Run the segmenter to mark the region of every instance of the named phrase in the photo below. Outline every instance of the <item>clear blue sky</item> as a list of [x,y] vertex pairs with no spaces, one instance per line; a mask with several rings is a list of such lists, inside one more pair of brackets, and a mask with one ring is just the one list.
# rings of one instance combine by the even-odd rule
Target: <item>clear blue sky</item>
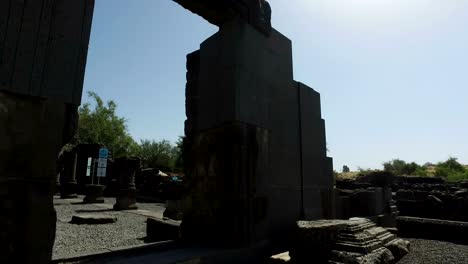
[[[451,156],[458,157],[460,162],[468,164],[468,1],[460,0],[441,1],[436,0],[270,0],[273,10],[272,25],[293,41],[294,77],[321,93],[323,117],[326,121],[328,147],[337,171],[345,164],[352,168],[380,168],[382,162],[397,158],[420,163],[441,161]],[[170,0],[96,0],[96,4],[85,79],[85,91],[94,90],[105,100],[115,100],[118,105],[118,114],[127,118],[130,133],[136,139],[167,139],[173,142],[183,133],[183,123],[185,119],[185,55],[197,49],[201,42],[218,29]],[[89,99],[84,95],[83,103]]]

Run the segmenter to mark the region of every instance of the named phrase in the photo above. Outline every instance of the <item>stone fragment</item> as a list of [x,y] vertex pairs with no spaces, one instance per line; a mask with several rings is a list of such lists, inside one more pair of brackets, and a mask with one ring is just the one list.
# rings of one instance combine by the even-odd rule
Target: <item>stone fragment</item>
[[153,241],[161,241],[174,240],[179,239],[180,235],[179,231],[180,221],[177,221],[166,218],[161,219],[153,218],[147,218],[147,238]]
[[76,224],[104,224],[115,223],[117,220],[117,218],[109,215],[99,214],[81,214],[79,215],[73,215],[72,218],[71,223]]
[[86,185],[86,195],[83,200],[83,203],[104,203],[103,190],[104,192],[105,186],[103,185]]
[[404,256],[409,253],[410,247],[410,243],[409,241],[397,238],[390,242],[385,245],[392,253],[395,257],[396,259],[400,259]]
[[394,263],[409,252],[409,242],[400,239],[386,229],[378,226],[368,219],[362,218],[352,218],[349,220],[333,220],[301,221],[297,222],[297,227],[296,236],[292,247],[290,251],[291,260],[295,263],[371,263],[377,264]]

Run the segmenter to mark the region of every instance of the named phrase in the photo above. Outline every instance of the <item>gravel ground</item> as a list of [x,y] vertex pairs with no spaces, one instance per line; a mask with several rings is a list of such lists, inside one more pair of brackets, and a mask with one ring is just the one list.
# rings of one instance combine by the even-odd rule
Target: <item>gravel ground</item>
[[[81,253],[86,253],[111,248],[143,244],[145,243],[144,239],[146,236],[146,221],[147,217],[133,213],[121,211],[117,212],[99,205],[87,204],[81,204],[74,200],[62,200],[57,197],[54,201],[57,214],[57,226],[56,237],[53,254],[54,259],[65,257]],[[73,215],[83,213],[96,213],[114,216],[117,218],[117,222],[112,224],[92,225],[78,225],[69,223]],[[154,211],[159,211],[164,209],[163,205],[152,203],[138,203],[139,209]],[[106,204],[115,204],[115,198],[106,198]]]
[[419,239],[410,238],[408,239],[411,243],[410,253],[401,259],[398,263],[399,264],[468,264],[468,245],[463,245],[440,241]]

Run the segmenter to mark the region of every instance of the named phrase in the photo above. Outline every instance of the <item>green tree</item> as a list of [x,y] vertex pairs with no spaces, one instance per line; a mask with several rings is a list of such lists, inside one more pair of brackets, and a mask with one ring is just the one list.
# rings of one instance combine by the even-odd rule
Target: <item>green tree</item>
[[348,166],[347,165],[343,165],[342,172],[345,173],[350,172],[350,170]]
[[100,143],[107,147],[111,151],[114,158],[128,155],[132,155],[135,151],[137,145],[128,132],[127,125],[127,121],[125,118],[117,116],[116,111],[117,104],[111,100],[105,103],[103,101],[95,92],[88,92],[88,96],[94,100],[95,105],[92,110],[90,103],[86,103],[81,107],[79,109],[79,122],[77,138],[80,143]]
[[185,136],[180,136],[176,143],[175,150],[175,158],[174,169],[178,171],[183,171],[184,167],[184,154],[183,156],[184,146]]
[[142,160],[143,167],[148,168],[157,168],[163,171],[173,171],[174,167],[177,156],[177,148],[172,145],[168,140],[162,140],[158,142],[153,140],[142,140],[138,146],[135,154]]
[[445,178],[449,181],[459,181],[464,179],[468,179],[468,170],[461,164],[457,161],[457,158],[451,157],[449,159],[444,162],[441,162],[436,165],[435,177],[436,176]]
[[392,159],[394,160],[383,163],[384,171],[391,172],[395,174],[396,175],[411,175],[426,176],[427,174],[426,170],[421,166],[414,162],[408,163],[402,160],[398,159]]

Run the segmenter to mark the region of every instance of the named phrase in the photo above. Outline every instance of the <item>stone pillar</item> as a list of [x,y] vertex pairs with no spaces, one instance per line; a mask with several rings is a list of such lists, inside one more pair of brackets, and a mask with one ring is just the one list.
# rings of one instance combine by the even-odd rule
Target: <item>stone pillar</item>
[[135,186],[135,180],[136,174],[140,172],[141,168],[141,163],[139,158],[132,158],[124,157],[122,158],[116,158],[114,166],[114,171],[117,175],[120,187],[117,193],[116,202],[114,206],[114,210],[125,210],[138,209],[136,204],[136,200],[137,190]]
[[1,0],[0,5],[0,70],[0,263],[45,264],[50,263],[55,235],[56,214],[53,204],[53,197],[57,172],[56,161],[61,147],[72,138],[77,126],[77,106],[81,104],[81,99],[94,4],[94,0],[67,1],[63,0],[43,0],[27,1]]
[[326,156],[325,123],[321,116],[319,93],[301,83],[294,81],[293,76],[291,41],[274,29],[266,36],[244,21],[235,19],[222,25],[219,31],[202,43],[199,50],[187,56],[186,114],[186,140],[184,144],[184,161],[189,193],[181,227],[182,239],[198,243],[202,240],[218,245],[239,246],[252,246],[266,239],[285,241],[290,231],[294,229],[295,221],[303,216],[309,219],[329,217],[333,214],[322,208],[332,205],[331,191],[333,187],[332,162]]
[[87,185],[85,185],[85,189],[86,195],[83,200],[83,203],[104,203],[105,201],[103,195],[105,189],[105,185],[89,184]]
[[61,189],[61,185],[60,181],[61,177],[61,168],[58,168],[57,175],[56,173],[55,189],[55,194],[59,194]]
[[48,263],[51,257],[55,234],[56,213],[53,204],[53,197],[56,181],[57,170],[56,161],[58,154],[64,142],[70,139],[77,123],[77,107],[52,100],[15,95],[0,91],[0,211],[0,263]]
[[78,198],[77,191],[76,173],[77,157],[76,149],[71,152],[65,154],[64,168],[62,176],[61,195],[61,199]]

